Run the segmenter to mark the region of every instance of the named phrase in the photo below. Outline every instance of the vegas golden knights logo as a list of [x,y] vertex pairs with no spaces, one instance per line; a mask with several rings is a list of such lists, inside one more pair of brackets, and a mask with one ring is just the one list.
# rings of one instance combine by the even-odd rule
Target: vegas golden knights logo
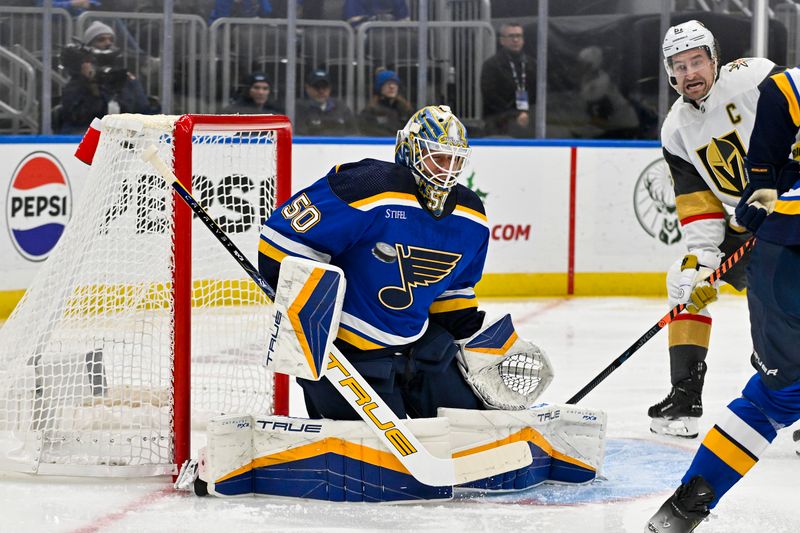
[[744,166],[744,158],[746,151],[737,131],[734,130],[718,138],[713,137],[710,143],[697,150],[697,154],[703,163],[709,175],[719,191],[730,196],[740,197],[747,181]]
[[388,286],[381,289],[378,296],[382,304],[390,309],[401,310],[408,308],[413,302],[413,288],[421,286],[428,286],[439,281],[451,273],[462,256],[459,254],[411,246],[405,247],[401,244],[396,244],[401,281],[401,286]]

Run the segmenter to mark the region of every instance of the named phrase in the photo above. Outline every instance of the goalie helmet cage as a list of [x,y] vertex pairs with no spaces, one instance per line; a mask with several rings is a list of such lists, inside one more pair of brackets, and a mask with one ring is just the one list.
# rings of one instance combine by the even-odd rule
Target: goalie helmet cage
[[151,143],[224,231],[252,260],[257,256],[261,221],[291,194],[291,127],[286,116],[251,115],[247,116],[203,115],[163,116],[115,115],[104,117],[99,145],[71,220],[50,256],[0,332],[0,469],[42,474],[92,476],[137,476],[177,474],[177,466],[190,456],[190,431],[212,415],[228,412],[288,413],[288,377],[271,375],[261,364],[266,344],[268,299],[174,192],[139,156]]

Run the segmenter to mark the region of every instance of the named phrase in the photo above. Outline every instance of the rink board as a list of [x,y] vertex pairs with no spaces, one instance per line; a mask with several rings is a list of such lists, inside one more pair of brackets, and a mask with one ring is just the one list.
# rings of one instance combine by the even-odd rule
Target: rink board
[[[478,287],[479,296],[523,296],[664,294],[664,272],[685,249],[674,209],[674,201],[657,142],[612,142],[474,140],[473,159],[460,180],[483,199],[490,224],[491,240],[484,278]],[[82,190],[88,168],[73,157],[78,137],[16,137],[0,137],[0,205],[4,206],[0,224],[0,316],[6,316],[33,279],[60,229],[72,215]],[[293,150],[293,190],[301,189],[322,176],[335,164],[367,158],[390,159],[393,153],[393,139],[360,139],[296,138]],[[31,168],[56,174],[25,182],[20,176],[32,174]],[[43,243],[36,242],[37,232],[42,234]],[[21,244],[20,235],[29,235]],[[39,160],[32,168],[30,160]]]

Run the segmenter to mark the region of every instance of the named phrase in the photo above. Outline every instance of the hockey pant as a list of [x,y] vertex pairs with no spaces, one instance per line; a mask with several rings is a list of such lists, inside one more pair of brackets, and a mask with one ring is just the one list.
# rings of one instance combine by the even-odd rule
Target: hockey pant
[[760,374],[766,385],[772,389],[780,389],[800,381],[800,246],[781,246],[759,239],[751,253],[751,260],[748,270],[748,303],[750,314],[751,333],[754,351],[751,357],[751,363]]
[[[391,348],[366,352],[355,350],[347,344],[337,343],[337,345],[361,374],[395,413],[399,418],[432,418],[437,416],[437,409],[442,407],[477,410],[484,409],[484,405],[467,384],[458,368],[455,358],[457,350],[453,337],[440,326],[431,322],[425,334],[411,346],[400,349]],[[297,380],[303,389],[306,406],[310,418],[323,418],[337,420],[361,420],[358,415],[324,377],[321,381]]]

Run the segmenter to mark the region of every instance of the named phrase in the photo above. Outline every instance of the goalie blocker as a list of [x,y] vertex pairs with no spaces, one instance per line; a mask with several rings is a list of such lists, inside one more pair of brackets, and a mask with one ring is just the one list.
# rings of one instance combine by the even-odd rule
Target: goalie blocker
[[582,484],[594,480],[602,467],[606,419],[601,411],[562,405],[554,405],[514,411],[486,411],[441,409],[437,418],[407,420],[407,425],[434,456],[442,458],[467,456],[511,442],[526,442],[534,458],[531,465],[461,485],[433,487],[416,480],[361,421],[314,420],[288,417],[237,415],[216,417],[208,423],[208,446],[201,450],[198,464],[185,467],[178,483],[185,489],[196,475],[195,492],[219,496],[268,495],[335,501],[389,502],[399,503],[450,499],[455,490],[505,491],[522,490],[546,482]]

